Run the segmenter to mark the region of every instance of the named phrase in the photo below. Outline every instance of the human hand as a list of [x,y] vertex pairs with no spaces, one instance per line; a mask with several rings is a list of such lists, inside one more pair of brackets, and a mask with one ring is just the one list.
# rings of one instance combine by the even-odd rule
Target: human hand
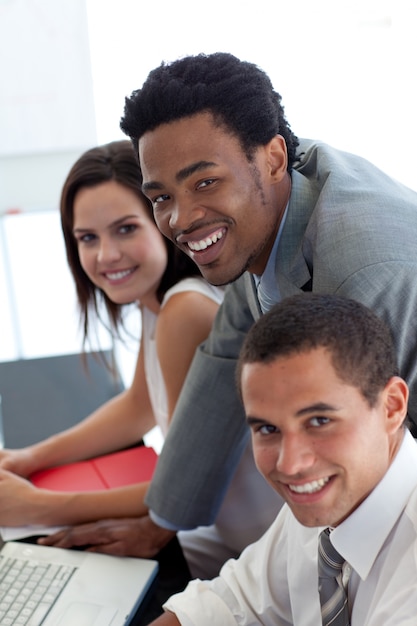
[[37,540],[40,544],[64,548],[85,547],[89,551],[115,555],[148,558],[152,558],[175,536],[175,532],[164,529],[153,523],[149,516],[145,515],[141,517],[100,520],[96,522],[73,526]]
[[0,468],[7,470],[23,477],[29,477],[35,470],[33,456],[30,447],[17,449],[0,449]]
[[9,471],[0,468],[0,524],[6,526],[16,526],[31,523],[34,504],[33,497],[37,490],[29,481]]

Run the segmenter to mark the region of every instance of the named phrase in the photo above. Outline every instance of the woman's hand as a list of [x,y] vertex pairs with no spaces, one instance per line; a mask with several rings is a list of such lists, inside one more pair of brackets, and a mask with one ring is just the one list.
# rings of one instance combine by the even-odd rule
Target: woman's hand
[[23,477],[29,477],[35,470],[35,463],[30,446],[26,448],[16,449],[4,449],[0,450],[0,468],[7,470]]
[[32,485],[29,481],[13,473],[1,468],[0,471],[0,524],[4,526],[15,526],[26,525],[33,522],[34,504],[34,496],[36,496],[37,488]]

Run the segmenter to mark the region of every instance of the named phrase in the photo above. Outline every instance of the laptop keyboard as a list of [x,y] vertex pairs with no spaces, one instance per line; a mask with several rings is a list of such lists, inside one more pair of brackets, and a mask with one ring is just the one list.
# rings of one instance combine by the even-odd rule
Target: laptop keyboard
[[53,565],[31,559],[7,558],[0,570],[0,626],[18,625],[33,626],[40,626],[52,606],[68,582],[76,568],[63,565]]

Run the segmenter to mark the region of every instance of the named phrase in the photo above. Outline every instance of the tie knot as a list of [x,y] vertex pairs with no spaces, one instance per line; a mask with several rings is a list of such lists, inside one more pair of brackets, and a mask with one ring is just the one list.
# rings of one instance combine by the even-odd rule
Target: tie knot
[[319,571],[319,577],[336,577],[341,571],[345,560],[332,545],[329,536],[330,531],[328,528],[321,532],[319,539],[318,559]]

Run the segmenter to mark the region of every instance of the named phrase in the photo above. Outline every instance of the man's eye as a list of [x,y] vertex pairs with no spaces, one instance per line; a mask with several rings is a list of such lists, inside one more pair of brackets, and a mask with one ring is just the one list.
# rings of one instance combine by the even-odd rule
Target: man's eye
[[169,195],[167,194],[162,194],[158,196],[157,196],[152,199],[152,203],[154,204],[158,204],[166,201],[169,199]]
[[310,419],[310,424],[314,427],[320,427],[329,423],[330,421],[331,420],[327,417],[322,417],[318,416]]
[[256,429],[261,435],[269,435],[274,434],[277,432],[277,428],[274,426],[269,424],[265,424],[260,426]]
[[202,181],[197,185],[197,189],[204,188],[212,185],[215,181],[214,177],[213,179],[206,179]]

